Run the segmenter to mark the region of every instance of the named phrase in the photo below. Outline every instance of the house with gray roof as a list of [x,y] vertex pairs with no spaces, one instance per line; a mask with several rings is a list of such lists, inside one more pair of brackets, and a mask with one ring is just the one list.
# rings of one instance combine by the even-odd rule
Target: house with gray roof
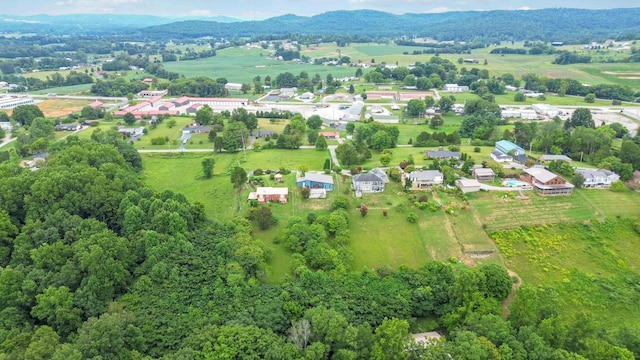
[[383,192],[385,188],[385,179],[382,178],[377,174],[372,171],[365,173],[356,175],[352,177],[352,186],[357,195],[359,193],[374,193]]
[[438,159],[455,159],[459,160],[461,155],[461,153],[460,152],[452,151],[444,151],[438,150],[440,151],[427,151],[425,155],[429,158]]
[[388,183],[389,183],[389,179],[386,173],[383,169],[378,168],[374,168],[369,171],[369,172],[375,174],[382,179],[385,184]]
[[497,150],[494,150],[490,155],[491,158],[497,162],[511,162],[513,161],[513,157],[509,155],[503,153]]
[[473,170],[473,175],[476,180],[481,181],[493,181],[495,177],[495,175],[494,171],[490,168],[477,168]]
[[436,170],[422,170],[418,171],[413,171],[405,176],[410,179],[412,185],[412,189],[422,189],[431,187],[435,185],[442,185],[444,180],[443,179],[443,175],[440,171]]

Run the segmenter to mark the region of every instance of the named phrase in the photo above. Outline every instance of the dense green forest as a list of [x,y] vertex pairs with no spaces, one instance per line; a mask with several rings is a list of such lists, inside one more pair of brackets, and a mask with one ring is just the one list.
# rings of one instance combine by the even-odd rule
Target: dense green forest
[[[264,282],[265,265],[271,255],[261,241],[253,236],[253,222],[239,216],[232,220],[208,219],[200,203],[189,203],[183,195],[169,191],[158,193],[143,185],[138,174],[141,169],[140,155],[118,133],[111,131],[96,131],[88,141],[73,136],[52,145],[45,166],[34,172],[10,163],[0,164],[0,359],[16,359],[462,359],[633,359],[632,351],[640,354],[638,329],[600,330],[588,315],[579,311],[570,317],[559,313],[552,288],[522,286],[511,304],[509,316],[504,320],[501,303],[510,294],[513,280],[502,266],[490,263],[472,269],[461,264],[432,262],[421,268],[351,270],[349,222],[349,201],[338,197],[327,215],[289,218],[279,238],[294,250],[290,280],[280,285]],[[440,330],[448,338],[425,346],[411,341],[410,329]]]

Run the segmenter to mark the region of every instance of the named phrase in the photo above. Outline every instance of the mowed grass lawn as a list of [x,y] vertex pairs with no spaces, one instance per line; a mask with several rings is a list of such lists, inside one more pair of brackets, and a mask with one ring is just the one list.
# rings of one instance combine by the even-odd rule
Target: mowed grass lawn
[[[143,161],[143,179],[147,185],[157,191],[170,190],[182,193],[192,202],[199,202],[203,204],[208,217],[214,219],[229,219],[236,215],[237,205],[235,192],[228,176],[222,175],[233,161],[235,161],[235,156],[214,156],[216,163],[214,167],[214,176],[210,179],[204,179],[201,164],[202,159],[210,155],[197,153],[161,154],[147,154],[141,154]],[[244,200],[241,204],[247,204]]]

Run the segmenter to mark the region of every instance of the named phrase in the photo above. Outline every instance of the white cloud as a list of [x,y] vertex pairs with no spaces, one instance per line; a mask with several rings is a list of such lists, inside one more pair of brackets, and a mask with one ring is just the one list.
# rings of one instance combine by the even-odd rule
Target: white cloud
[[189,13],[189,15],[194,16],[212,16],[214,15],[211,10],[203,9],[197,9],[195,10],[191,10]]
[[441,13],[453,11],[455,10],[446,7],[442,6],[440,7],[433,8],[431,9],[426,11],[426,13]]

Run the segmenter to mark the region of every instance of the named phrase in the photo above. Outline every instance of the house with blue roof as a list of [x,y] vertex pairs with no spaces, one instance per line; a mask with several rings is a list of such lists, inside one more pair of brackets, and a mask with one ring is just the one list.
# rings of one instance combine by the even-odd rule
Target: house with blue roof
[[516,157],[525,155],[525,150],[521,147],[516,144],[506,140],[501,140],[497,142],[496,141],[495,146],[496,150],[506,155],[510,155]]
[[334,181],[332,176],[328,175],[312,173],[306,173],[305,176],[297,178],[297,187],[307,187],[311,189],[324,189],[327,191],[333,191],[334,185]]

